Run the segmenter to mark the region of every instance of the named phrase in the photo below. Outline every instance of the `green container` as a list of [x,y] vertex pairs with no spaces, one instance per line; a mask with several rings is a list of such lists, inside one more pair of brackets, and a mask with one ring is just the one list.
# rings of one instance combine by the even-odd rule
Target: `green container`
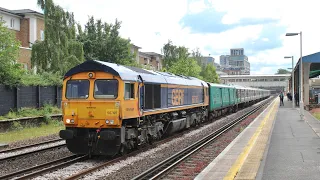
[[209,83],[210,90],[209,99],[210,99],[209,106],[210,111],[211,111],[234,105],[235,103],[236,105],[236,91],[234,87],[225,85]]
[[209,105],[210,111],[214,111],[213,110],[222,108],[222,93],[221,89],[218,84],[209,84],[209,102],[210,100]]

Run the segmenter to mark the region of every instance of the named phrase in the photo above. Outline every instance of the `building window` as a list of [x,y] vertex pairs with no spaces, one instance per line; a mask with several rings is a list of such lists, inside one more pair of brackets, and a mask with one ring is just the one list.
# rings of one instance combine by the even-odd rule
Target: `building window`
[[13,28],[14,28],[14,19],[12,18],[10,22],[10,27]]
[[40,36],[42,42],[44,39],[44,31],[42,30],[40,30]]

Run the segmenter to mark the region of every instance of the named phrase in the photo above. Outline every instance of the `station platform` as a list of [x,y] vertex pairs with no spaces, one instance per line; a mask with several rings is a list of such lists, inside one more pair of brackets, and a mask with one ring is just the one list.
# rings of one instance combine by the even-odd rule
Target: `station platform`
[[224,149],[202,172],[195,177],[196,180],[208,179],[212,180],[219,179],[261,179],[265,180],[290,179],[320,179],[320,122],[312,116],[309,112],[305,111],[305,119],[301,120],[298,106],[292,109],[292,103],[285,98],[284,106],[280,106],[279,98],[276,98],[259,116]]
[[7,148],[8,146],[8,144],[6,144],[0,143],[0,150],[4,148]]

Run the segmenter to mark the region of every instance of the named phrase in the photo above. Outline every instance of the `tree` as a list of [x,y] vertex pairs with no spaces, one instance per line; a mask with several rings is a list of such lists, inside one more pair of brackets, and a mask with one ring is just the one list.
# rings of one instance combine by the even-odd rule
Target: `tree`
[[200,78],[205,81],[207,82],[218,83],[219,81],[219,76],[217,75],[215,66],[212,65],[214,64],[208,64],[210,63],[205,64],[203,61],[203,57],[198,47],[196,50],[193,50],[192,55],[192,56],[197,62],[199,66],[201,66]]
[[20,64],[17,64],[16,60],[19,54],[19,48],[20,44],[15,38],[15,34],[9,30],[4,26],[4,22],[0,17],[0,83],[3,84],[7,85],[12,86],[19,84],[23,72]]
[[196,50],[193,50],[192,53],[192,57],[194,57],[198,64],[201,66],[203,65],[202,60],[203,57],[199,49],[200,48],[196,48]]
[[162,51],[162,52],[164,56],[163,62],[164,60],[164,67],[166,67],[162,70],[166,71],[179,75],[190,76],[198,78],[208,82],[215,82],[215,83],[219,82],[215,67],[213,65],[209,64],[207,66],[202,63],[202,57],[201,53],[197,47],[197,49],[192,51],[192,54],[189,53],[187,48],[183,46],[177,46],[173,45],[172,41],[168,39],[168,42],[163,46]]
[[179,75],[189,76],[194,77],[201,78],[200,76],[201,68],[197,63],[197,61],[193,58],[182,58],[175,62],[174,62],[172,66],[170,67],[169,67],[168,71],[174,74]]
[[177,46],[173,45],[171,40],[168,40],[168,43],[164,44],[163,48],[162,49],[162,54],[164,55],[163,60],[163,66],[165,69],[169,69],[174,63],[181,59],[185,59],[189,57],[190,55],[187,48],[183,46]]
[[37,3],[44,11],[45,23],[45,32],[44,30],[45,37],[44,41],[36,41],[32,48],[32,53],[31,58],[32,66],[37,66],[37,69],[41,72],[58,72],[63,75],[67,70],[76,65],[84,61],[83,54],[83,47],[81,43],[76,40],[76,33],[75,22],[73,13],[65,12],[61,7],[54,4],[52,0],[38,0]]
[[282,68],[278,69],[278,70],[276,74],[289,74],[292,72],[285,69],[280,69]]
[[100,20],[95,20],[94,17],[89,17],[88,21],[85,26],[84,31],[82,31],[82,27],[78,24],[78,34],[77,39],[84,44],[84,53],[85,59],[90,60],[97,59],[103,61],[115,63],[125,65],[134,65],[133,59],[133,55],[130,51],[130,40],[123,39],[119,35],[119,30],[121,27],[121,23],[116,19],[114,24],[109,24],[105,22],[104,23]]
[[202,76],[204,81],[213,83],[217,83],[219,82],[219,78],[216,72],[216,68],[211,64],[208,64],[205,68],[201,73],[201,77]]

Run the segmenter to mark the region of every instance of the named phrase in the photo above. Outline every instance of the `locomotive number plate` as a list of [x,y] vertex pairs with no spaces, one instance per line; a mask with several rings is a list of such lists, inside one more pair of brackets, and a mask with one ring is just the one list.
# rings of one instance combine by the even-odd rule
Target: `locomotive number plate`
[[118,109],[107,109],[106,111],[106,115],[109,116],[118,116]]

